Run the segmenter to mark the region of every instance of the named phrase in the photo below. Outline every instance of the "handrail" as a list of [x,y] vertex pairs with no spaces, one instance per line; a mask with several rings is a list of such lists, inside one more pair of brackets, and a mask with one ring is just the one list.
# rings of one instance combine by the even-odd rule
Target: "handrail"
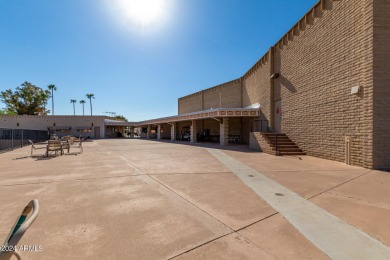
[[275,137],[275,147],[276,153],[278,156],[278,135],[276,132]]

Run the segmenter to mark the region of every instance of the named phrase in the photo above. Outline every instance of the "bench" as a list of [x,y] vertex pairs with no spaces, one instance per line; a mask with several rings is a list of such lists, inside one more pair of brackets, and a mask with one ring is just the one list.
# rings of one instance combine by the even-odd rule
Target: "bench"
[[63,148],[62,144],[60,140],[49,140],[47,145],[46,152],[46,157],[48,157],[50,151],[51,152],[55,152],[56,155],[58,150],[59,151],[60,151],[62,156],[64,154],[63,149]]

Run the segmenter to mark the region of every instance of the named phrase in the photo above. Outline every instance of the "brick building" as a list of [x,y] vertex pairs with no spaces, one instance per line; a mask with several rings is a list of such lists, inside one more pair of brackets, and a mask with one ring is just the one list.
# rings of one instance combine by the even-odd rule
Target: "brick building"
[[287,136],[279,135],[279,141],[287,137],[308,155],[339,161],[368,168],[390,168],[390,51],[390,0],[321,0],[289,31],[241,78],[178,99],[178,116],[150,120],[138,123],[143,129],[143,136],[150,138],[169,138],[173,140],[188,137],[192,142],[201,141],[218,141],[223,145],[232,142],[250,143],[252,147],[273,153],[275,147],[269,145],[266,141],[275,136],[256,133],[261,132],[283,133]]

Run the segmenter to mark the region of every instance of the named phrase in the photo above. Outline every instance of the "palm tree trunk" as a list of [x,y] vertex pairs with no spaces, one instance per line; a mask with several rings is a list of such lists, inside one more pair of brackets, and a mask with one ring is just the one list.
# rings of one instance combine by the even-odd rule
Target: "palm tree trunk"
[[75,116],[75,103],[73,103],[74,114]]
[[91,115],[92,117],[92,101],[90,97],[90,105]]
[[51,89],[52,93],[52,115],[54,115],[54,96],[53,89]]
[[84,115],[84,102],[82,105],[83,113],[83,117]]

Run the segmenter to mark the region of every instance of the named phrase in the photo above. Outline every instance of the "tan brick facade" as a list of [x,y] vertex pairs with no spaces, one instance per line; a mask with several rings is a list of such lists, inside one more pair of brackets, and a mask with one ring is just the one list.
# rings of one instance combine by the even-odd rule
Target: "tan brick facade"
[[275,60],[274,70],[281,74],[275,81],[275,92],[274,101],[282,99],[282,132],[286,133],[294,142],[309,155],[340,161],[345,161],[345,136],[352,136],[352,164],[363,166],[362,145],[363,135],[362,130],[363,124],[364,102],[366,101],[362,95],[351,95],[351,87],[358,86],[365,88],[370,86],[364,86],[363,78],[361,72],[367,64],[364,39],[370,37],[363,28],[366,21],[362,20],[364,1],[345,0],[341,1],[326,1],[326,8],[322,12],[320,4],[314,9],[316,19],[313,15],[307,25],[288,41],[279,43],[275,50]]
[[221,85],[214,87],[183,97],[178,99],[178,113],[183,114],[197,111],[206,110],[213,108],[238,108],[242,107],[241,94],[242,91],[241,86],[241,79],[240,79],[225,83]]
[[[259,102],[261,106],[261,118],[268,120],[270,129],[275,127],[275,101],[281,102],[281,132],[285,133],[305,152],[309,155],[339,161],[350,161],[351,165],[363,166],[369,168],[390,168],[390,50],[390,0],[321,0],[307,14],[240,79],[179,99],[179,114],[218,107],[246,107]],[[230,129],[241,129],[241,135],[247,135],[243,129],[249,130],[251,122],[247,119],[230,125]],[[351,88],[358,86],[360,90],[358,94],[351,94]],[[272,73],[278,73],[279,77],[270,80]],[[245,139],[249,140],[249,134]]]

